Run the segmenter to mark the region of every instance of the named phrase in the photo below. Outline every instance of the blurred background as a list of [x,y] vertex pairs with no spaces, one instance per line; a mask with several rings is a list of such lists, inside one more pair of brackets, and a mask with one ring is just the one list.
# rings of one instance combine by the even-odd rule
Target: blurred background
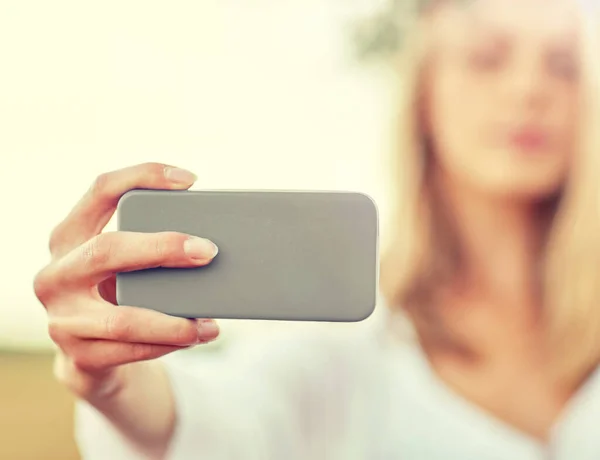
[[[194,188],[231,188],[356,190],[371,194],[379,205],[382,228],[386,223],[385,162],[380,159],[389,150],[394,78],[389,66],[363,57],[390,39],[384,27],[374,34],[356,35],[354,25],[380,10],[385,3],[372,0],[216,0],[139,1],[11,0],[0,2],[0,156],[1,254],[6,262],[1,266],[0,315],[0,459],[79,459],[72,437],[72,399],[52,378],[52,346],[47,335],[45,312],[31,290],[33,276],[48,260],[47,239],[52,228],[66,214],[99,173],[137,163],[149,161],[167,162],[196,171],[200,179]],[[212,352],[234,340],[245,340],[268,329],[282,333],[287,327],[319,327],[306,325],[233,321],[222,322],[223,340],[194,352]]]

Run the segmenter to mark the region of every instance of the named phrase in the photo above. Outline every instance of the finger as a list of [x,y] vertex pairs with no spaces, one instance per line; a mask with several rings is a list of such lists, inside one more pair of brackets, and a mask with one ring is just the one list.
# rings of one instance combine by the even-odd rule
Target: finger
[[75,337],[81,339],[99,339],[122,342],[180,346],[189,346],[214,340],[219,334],[218,324],[213,320],[193,320],[171,316],[152,310],[136,307],[110,305],[106,308],[86,309],[85,314],[53,315],[50,322],[50,336],[60,342],[62,337]]
[[85,372],[95,373],[118,366],[131,363],[155,359],[170,353],[186,348],[182,347],[154,344],[146,344],[117,342],[102,340],[81,340],[77,345],[70,353],[70,359],[76,368]]
[[116,276],[112,276],[98,285],[98,292],[101,298],[117,306],[116,283]]
[[196,176],[189,171],[160,163],[145,163],[102,174],[98,176],[89,189],[63,221],[53,230],[50,240],[50,248],[53,258],[59,257],[100,233],[115,212],[119,199],[128,191],[134,189],[152,189],[183,190],[188,188],[196,181]]
[[48,268],[53,276],[53,284],[64,287],[71,286],[92,287],[117,273],[159,267],[190,267],[206,265],[213,259],[218,250],[214,243],[205,239],[175,232],[144,233],[128,232],[110,232],[100,234],[69,253]]

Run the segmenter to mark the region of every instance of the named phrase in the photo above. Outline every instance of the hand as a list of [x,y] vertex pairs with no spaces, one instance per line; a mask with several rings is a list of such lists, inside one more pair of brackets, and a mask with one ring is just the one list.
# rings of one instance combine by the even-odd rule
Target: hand
[[136,363],[153,359],[178,350],[213,340],[218,336],[219,330],[214,320],[192,320],[168,316],[158,312],[132,306],[117,306],[115,295],[115,273],[153,267],[190,267],[209,264],[216,253],[216,246],[210,241],[174,232],[150,233],[116,232],[101,233],[115,211],[120,197],[130,189],[188,189],[197,178],[190,172],[159,163],[147,163],[100,175],[85,195],[62,222],[53,231],[50,238],[51,261],[34,278],[34,292],[47,311],[49,334],[58,347],[54,369],[55,377],[82,399],[106,398],[118,392],[126,382],[127,373]]

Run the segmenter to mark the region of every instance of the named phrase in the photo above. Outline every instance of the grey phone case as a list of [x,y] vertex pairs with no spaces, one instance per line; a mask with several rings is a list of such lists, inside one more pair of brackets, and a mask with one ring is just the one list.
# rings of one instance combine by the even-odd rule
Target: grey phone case
[[117,209],[118,229],[123,231],[144,232],[175,231],[208,238],[217,244],[220,252],[208,266],[195,268],[157,268],[117,274],[117,304],[144,307],[176,316],[194,318],[223,318],[346,322],[360,321],[368,317],[375,308],[378,279],[378,218],[376,204],[365,194],[350,192],[274,191],[171,191],[133,190],[122,196]]

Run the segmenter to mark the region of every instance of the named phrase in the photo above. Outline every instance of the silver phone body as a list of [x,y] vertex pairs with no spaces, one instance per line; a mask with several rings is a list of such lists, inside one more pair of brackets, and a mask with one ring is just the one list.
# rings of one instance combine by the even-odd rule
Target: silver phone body
[[365,194],[350,192],[276,191],[226,191],[222,190],[178,191],[132,190],[121,198],[117,211],[118,229],[122,231],[143,232],[177,231],[210,239],[219,246],[219,253],[209,265],[195,268],[155,268],[117,274],[117,304],[148,308],[179,317],[308,321],[353,322],[367,318],[374,310],[377,292],[379,256],[377,208],[373,200]]

